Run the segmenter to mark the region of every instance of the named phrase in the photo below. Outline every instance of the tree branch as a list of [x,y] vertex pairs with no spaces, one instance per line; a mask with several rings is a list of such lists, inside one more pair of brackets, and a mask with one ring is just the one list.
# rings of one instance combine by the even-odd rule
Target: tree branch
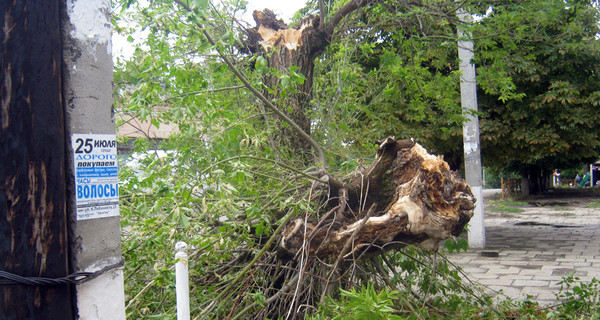
[[285,164],[272,159],[258,157],[246,155],[237,155],[239,156],[234,156],[214,163],[208,167],[203,170],[200,174],[205,174],[212,168],[220,164],[226,163],[233,160],[240,159],[251,159],[261,161],[269,162],[275,164],[300,175],[312,180],[322,183],[327,184],[328,181],[320,179],[307,173]]
[[337,258],[332,268],[332,270],[326,282],[324,291],[320,302],[323,303],[325,295],[329,288],[331,279],[335,273],[340,263],[344,258],[346,254],[350,251],[350,249],[354,243],[354,240],[364,227],[366,223],[374,212],[377,204],[373,204],[369,209],[367,213],[356,228],[351,236],[347,240],[343,248],[339,253]]
[[205,93],[214,93],[222,91],[235,90],[240,89],[246,87],[243,85],[237,85],[239,86],[221,87],[223,88],[208,89],[183,93],[178,95],[172,96],[167,97],[161,100],[161,103],[164,102],[175,99],[180,98],[185,98],[189,96],[202,94]]
[[[219,301],[224,298],[227,293],[233,288],[235,284],[239,282],[250,270],[257,262],[262,255],[266,253],[269,248],[273,243],[277,237],[280,232],[283,231],[284,227],[289,220],[293,217],[293,210],[291,210],[283,219],[281,224],[279,226],[273,233],[267,242],[264,246],[256,255],[251,262],[250,262],[237,274],[235,278],[231,280],[229,284],[213,301]],[[205,308],[199,316],[207,312],[215,305],[211,303],[207,308]]]
[[340,22],[345,17],[352,12],[358,9],[366,6],[373,2],[373,0],[352,0],[343,6],[323,25],[322,29],[327,35],[332,35],[334,30]]

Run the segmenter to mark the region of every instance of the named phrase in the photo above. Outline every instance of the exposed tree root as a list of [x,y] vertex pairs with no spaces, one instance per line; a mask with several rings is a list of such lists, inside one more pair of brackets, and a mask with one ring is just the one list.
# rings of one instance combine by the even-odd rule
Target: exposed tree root
[[[279,244],[280,249],[285,255],[296,256],[298,251],[304,249],[309,256],[323,259],[337,257],[351,238],[352,250],[344,254],[344,258],[353,257],[366,253],[365,257],[387,250],[413,244],[427,250],[436,250],[439,242],[459,234],[472,216],[475,200],[470,188],[441,158],[430,155],[421,146],[410,141],[399,141],[389,138],[380,145],[375,163],[356,176],[353,180],[344,185],[334,187],[346,190],[348,195],[345,211],[323,221],[297,219],[284,229]],[[364,207],[372,207],[376,211],[367,220],[362,219],[367,213]]]

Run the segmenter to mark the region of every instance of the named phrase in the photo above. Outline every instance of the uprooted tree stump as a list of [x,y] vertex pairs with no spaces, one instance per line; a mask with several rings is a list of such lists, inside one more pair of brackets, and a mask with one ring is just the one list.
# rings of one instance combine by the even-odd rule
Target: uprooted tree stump
[[442,158],[431,155],[422,147],[409,140],[396,140],[388,137],[379,147],[375,162],[347,183],[329,182],[333,194],[339,193],[337,211],[323,217],[320,221],[299,219],[292,221],[283,231],[279,244],[280,250],[287,255],[295,256],[303,249],[309,257],[324,258],[347,258],[368,257],[391,249],[413,244],[430,251],[437,250],[440,241],[459,235],[472,216],[475,199],[468,184],[451,170],[448,165]]

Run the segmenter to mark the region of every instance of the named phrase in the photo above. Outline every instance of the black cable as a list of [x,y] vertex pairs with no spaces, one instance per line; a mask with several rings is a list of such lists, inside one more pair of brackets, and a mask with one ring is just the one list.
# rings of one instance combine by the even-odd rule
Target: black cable
[[34,277],[25,277],[4,271],[0,271],[0,285],[17,285],[40,286],[53,286],[67,284],[81,284],[93,279],[113,269],[124,266],[125,261],[122,257],[119,262],[105,267],[95,272],[77,272],[64,277],[56,278]]

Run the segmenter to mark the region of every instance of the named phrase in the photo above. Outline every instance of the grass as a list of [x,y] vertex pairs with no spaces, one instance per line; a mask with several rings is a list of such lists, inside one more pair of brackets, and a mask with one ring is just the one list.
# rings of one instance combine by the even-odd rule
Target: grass
[[573,216],[577,215],[573,212],[569,212],[568,211],[560,213],[559,214],[559,215],[564,216]]
[[503,215],[506,213],[521,213],[525,211],[524,209],[523,209],[516,206],[520,206],[527,205],[527,202],[517,201],[501,200],[503,201],[490,201],[490,205],[491,204],[488,208],[489,211],[495,212],[499,212],[503,213]]
[[488,208],[489,211],[507,213],[521,213],[525,211],[524,209],[516,207],[502,207],[492,206]]
[[563,216],[574,216],[575,214],[570,208],[564,207],[557,207],[552,209],[555,211],[560,211],[556,214]]
[[590,203],[585,207],[590,208],[600,208],[600,202],[598,201],[594,201]]
[[497,204],[507,206],[523,206],[528,205],[528,203],[524,201],[517,201],[503,200],[501,201],[495,201]]

